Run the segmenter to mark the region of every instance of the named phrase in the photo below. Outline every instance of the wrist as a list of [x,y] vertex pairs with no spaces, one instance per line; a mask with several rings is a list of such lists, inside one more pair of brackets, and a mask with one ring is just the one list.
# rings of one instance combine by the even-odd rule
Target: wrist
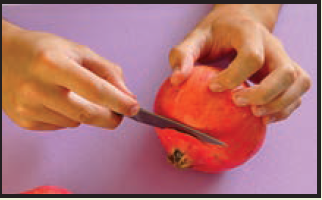
[[265,27],[270,31],[272,31],[278,18],[278,14],[281,4],[216,4],[212,12],[213,16],[221,16],[228,17],[226,16],[242,18],[255,21],[256,22],[261,24]]
[[6,21],[2,19],[2,50],[4,53],[5,48],[11,43],[12,39],[13,38],[22,31],[23,31],[23,29]]

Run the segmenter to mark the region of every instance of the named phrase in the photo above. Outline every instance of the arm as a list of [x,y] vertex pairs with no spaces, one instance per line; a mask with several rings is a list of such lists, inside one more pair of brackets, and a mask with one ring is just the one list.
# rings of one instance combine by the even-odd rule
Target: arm
[[271,31],[272,31],[278,18],[278,14],[282,4],[216,4],[213,10],[215,12],[222,10],[229,10],[229,12],[246,12],[249,14],[247,15],[252,15],[254,19],[258,20],[258,22],[262,24],[266,27]]

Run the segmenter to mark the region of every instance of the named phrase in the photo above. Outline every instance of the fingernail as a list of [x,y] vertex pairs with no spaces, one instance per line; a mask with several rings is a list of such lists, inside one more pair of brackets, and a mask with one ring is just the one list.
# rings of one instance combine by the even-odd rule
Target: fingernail
[[212,84],[209,86],[211,91],[214,92],[220,92],[224,91],[224,88],[220,85],[216,83]]
[[266,111],[266,109],[264,108],[257,108],[253,111],[255,112],[254,115],[259,117],[265,115]]
[[236,105],[239,106],[246,106],[248,104],[248,100],[246,98],[240,97],[235,97],[234,100]]
[[136,115],[139,111],[140,107],[139,105],[137,105],[133,106],[130,110],[130,115],[132,116]]

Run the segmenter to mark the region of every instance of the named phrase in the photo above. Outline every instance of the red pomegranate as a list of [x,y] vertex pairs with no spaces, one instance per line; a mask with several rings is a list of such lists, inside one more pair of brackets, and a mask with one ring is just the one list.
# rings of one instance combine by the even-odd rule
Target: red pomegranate
[[[194,128],[204,132],[226,143],[228,146],[221,146],[208,143],[199,140],[191,136],[172,129],[156,129],[158,136],[168,155],[168,160],[175,166],[179,168],[191,168],[195,170],[213,173],[228,170],[242,164],[248,160],[259,150],[263,143],[266,131],[266,127],[261,118],[253,115],[249,106],[245,107],[239,107],[234,104],[232,100],[232,95],[237,89],[216,93],[210,91],[209,86],[210,80],[221,70],[217,68],[206,66],[195,66],[189,79],[179,86],[171,86],[169,77],[163,84],[156,97],[155,106],[155,112],[159,114],[181,122]],[[249,86],[245,83],[237,88],[240,89]]]
[[21,194],[72,194],[71,192],[64,188],[59,187],[55,186],[39,186],[35,188],[24,192],[19,193]]

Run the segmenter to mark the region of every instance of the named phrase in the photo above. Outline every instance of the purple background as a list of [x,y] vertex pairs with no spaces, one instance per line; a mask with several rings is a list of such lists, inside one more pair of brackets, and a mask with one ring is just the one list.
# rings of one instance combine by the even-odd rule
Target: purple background
[[[76,193],[223,193],[317,193],[317,187],[317,66],[317,5],[285,5],[282,9],[275,33],[282,41],[290,56],[302,66],[312,77],[313,87],[303,98],[302,106],[286,121],[272,125],[268,129],[266,142],[260,152],[247,163],[231,171],[216,175],[212,175],[191,171],[179,171],[166,162],[165,153],[158,140],[153,128],[138,124],[127,119],[118,129],[111,131],[82,125],[78,128],[45,133],[23,130],[14,124],[2,112],[2,193],[16,193],[40,185],[58,185],[69,189]],[[21,5],[17,6],[2,6],[3,16],[12,22],[29,29],[51,32],[88,46],[101,55],[121,65],[130,89],[137,95],[141,105],[146,108],[152,109],[154,97],[161,83],[170,73],[168,61],[168,53],[171,47],[181,41],[186,34],[210,11],[212,5]]]

